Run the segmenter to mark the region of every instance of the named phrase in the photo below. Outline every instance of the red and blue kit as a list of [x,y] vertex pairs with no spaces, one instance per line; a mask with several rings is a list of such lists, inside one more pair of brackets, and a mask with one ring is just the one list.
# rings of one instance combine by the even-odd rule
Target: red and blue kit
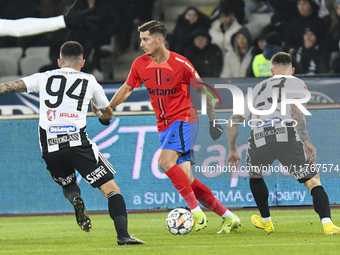
[[170,51],[170,56],[167,62],[161,64],[157,64],[152,61],[151,57],[144,54],[136,59],[132,64],[130,73],[126,81],[126,84],[134,88],[138,88],[142,82],[149,92],[150,100],[157,118],[157,125],[159,133],[167,129],[174,121],[194,122],[198,122],[196,108],[193,106],[188,87],[191,78],[196,78],[196,70],[188,60],[188,59],[176,53]]

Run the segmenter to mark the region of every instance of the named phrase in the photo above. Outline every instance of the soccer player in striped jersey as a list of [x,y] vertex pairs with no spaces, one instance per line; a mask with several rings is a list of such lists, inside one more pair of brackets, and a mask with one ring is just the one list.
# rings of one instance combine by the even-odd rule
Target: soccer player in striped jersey
[[[248,141],[248,146],[246,158],[246,163],[249,170],[249,183],[253,196],[261,215],[253,215],[251,218],[253,225],[269,234],[275,231],[271,219],[268,202],[269,193],[265,182],[263,178],[263,173],[265,168],[269,169],[275,159],[278,159],[281,163],[299,182],[304,184],[310,192],[313,198],[314,209],[318,214],[322,223],[325,234],[329,235],[340,234],[340,228],[333,224],[331,218],[330,206],[328,196],[321,184],[317,166],[315,165],[317,152],[309,137],[305,116],[299,108],[295,105],[286,105],[286,115],[283,115],[281,105],[281,92],[282,88],[293,88],[302,90],[307,89],[306,83],[300,79],[293,76],[295,70],[292,66],[292,59],[290,55],[280,51],[271,58],[271,70],[273,77],[266,79],[255,86],[252,93],[252,97],[253,107],[258,110],[266,110],[271,109],[273,102],[273,88],[279,88],[279,95],[277,101],[277,107],[273,113],[269,115],[257,115],[250,112],[247,103],[245,106],[246,111],[244,115],[232,115],[227,124],[227,135],[229,147],[229,154],[227,157],[227,166],[232,165],[239,166],[241,158],[238,152],[236,142],[239,124],[249,120],[251,117],[252,123],[251,135]],[[285,96],[289,99],[297,99],[301,98],[302,93],[296,92],[290,92]]]
[[16,81],[0,84],[0,95],[12,92],[34,92],[39,93],[40,103],[39,132],[41,150],[48,169],[54,181],[61,186],[64,195],[74,207],[77,222],[81,229],[87,232],[91,230],[91,222],[83,202],[75,173],[75,168],[91,186],[100,190],[108,200],[108,207],[110,216],[114,222],[117,234],[117,241],[119,245],[132,244],[144,244],[142,240],[129,236],[127,228],[127,215],[125,202],[119,187],[114,180],[115,171],[112,166],[102,155],[95,144],[86,135],[86,116],[89,103],[93,100],[92,104],[96,106],[101,121],[107,121],[113,117],[113,113],[103,89],[93,75],[81,72],[85,62],[83,58],[83,48],[78,42],[70,41],[62,45],[58,62],[60,69],[34,74]]
[[[167,30],[161,22],[153,20],[142,25],[137,29],[140,33],[141,45],[145,53],[133,62],[128,78],[111,100],[110,105],[114,107],[121,103],[143,82],[149,93],[151,103],[155,112],[161,145],[161,152],[158,161],[161,168],[170,179],[174,186],[186,201],[193,215],[195,231],[207,227],[207,220],[197,201],[201,202],[204,206],[213,211],[223,218],[223,222],[221,232],[229,233],[240,226],[240,219],[230,211],[214,197],[210,189],[194,177],[191,168],[191,163],[194,163],[193,150],[198,130],[198,121],[196,109],[192,104],[189,91],[190,79],[199,79],[199,75],[188,59],[174,52],[167,50],[164,44]],[[210,133],[213,139],[218,139],[223,132],[221,125],[210,126]],[[212,103],[208,99],[207,111],[211,122],[216,118]],[[196,91],[200,93],[201,89]]]

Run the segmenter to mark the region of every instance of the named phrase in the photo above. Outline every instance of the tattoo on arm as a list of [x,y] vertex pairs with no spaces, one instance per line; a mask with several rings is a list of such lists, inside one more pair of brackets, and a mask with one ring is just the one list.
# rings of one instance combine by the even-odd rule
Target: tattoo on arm
[[245,119],[243,116],[239,115],[234,115],[229,119],[232,120],[233,123],[239,123],[244,121]]
[[12,92],[27,92],[27,88],[26,85],[22,79],[11,82],[8,82],[0,84],[0,95],[3,95]]
[[237,148],[237,142],[236,142],[238,134],[238,125],[240,124],[236,124],[234,123],[239,123],[244,121],[245,119],[243,116],[239,115],[234,115],[228,120],[227,129],[227,137],[229,145],[229,150],[233,152],[236,152]]
[[297,125],[296,127],[299,134],[303,141],[307,141],[310,140],[308,133],[307,125],[305,116],[301,111],[296,105],[292,105],[291,107],[291,111],[293,119],[297,121]]
[[216,119],[216,114],[214,109],[214,105],[213,101],[208,94],[206,94],[207,93],[199,89],[195,91],[197,92],[197,93],[200,99],[201,99],[203,93],[204,94],[208,95],[207,96],[207,113],[210,121],[214,121],[212,120]]

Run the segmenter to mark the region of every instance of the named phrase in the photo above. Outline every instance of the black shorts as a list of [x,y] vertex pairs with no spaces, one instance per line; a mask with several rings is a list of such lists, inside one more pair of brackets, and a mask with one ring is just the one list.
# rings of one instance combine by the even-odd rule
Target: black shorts
[[318,172],[318,167],[314,164],[308,163],[305,154],[304,146],[303,142],[299,141],[292,142],[280,142],[268,144],[257,148],[251,142],[247,150],[246,163],[249,170],[250,178],[263,177],[263,173],[270,168],[274,160],[279,160],[286,170],[293,176],[301,183],[303,183],[309,180],[315,176]]
[[47,165],[47,168],[55,182],[64,187],[70,184],[75,183],[77,179],[75,173],[76,169],[86,181],[93,187],[99,187],[114,178],[115,171],[112,166],[108,161],[98,150],[95,144],[91,145],[73,147],[62,149],[58,151],[50,153],[43,153],[43,157]]

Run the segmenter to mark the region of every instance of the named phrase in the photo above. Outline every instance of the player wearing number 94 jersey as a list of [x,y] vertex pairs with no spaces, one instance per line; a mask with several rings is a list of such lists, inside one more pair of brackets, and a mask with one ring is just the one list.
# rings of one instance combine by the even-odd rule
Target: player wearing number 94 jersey
[[117,241],[119,245],[128,244],[143,244],[144,242],[129,235],[127,229],[127,217],[125,201],[120,192],[119,186],[114,181],[114,170],[112,166],[99,152],[97,146],[88,139],[85,130],[88,105],[92,99],[92,105],[99,109],[98,114],[102,121],[109,121],[113,116],[113,112],[105,95],[103,89],[92,75],[84,73],[80,71],[85,62],[83,58],[83,48],[79,43],[70,41],[62,45],[58,62],[60,69],[34,74],[16,81],[0,84],[0,95],[12,92],[38,92],[40,99],[40,110],[39,127],[40,141],[43,157],[54,181],[61,186],[64,195],[74,207],[77,222],[81,229],[87,232],[91,230],[91,221],[86,211],[84,202],[80,196],[80,191],[75,174],[75,168],[91,186],[100,190],[108,199],[109,213],[115,224],[117,235]]

